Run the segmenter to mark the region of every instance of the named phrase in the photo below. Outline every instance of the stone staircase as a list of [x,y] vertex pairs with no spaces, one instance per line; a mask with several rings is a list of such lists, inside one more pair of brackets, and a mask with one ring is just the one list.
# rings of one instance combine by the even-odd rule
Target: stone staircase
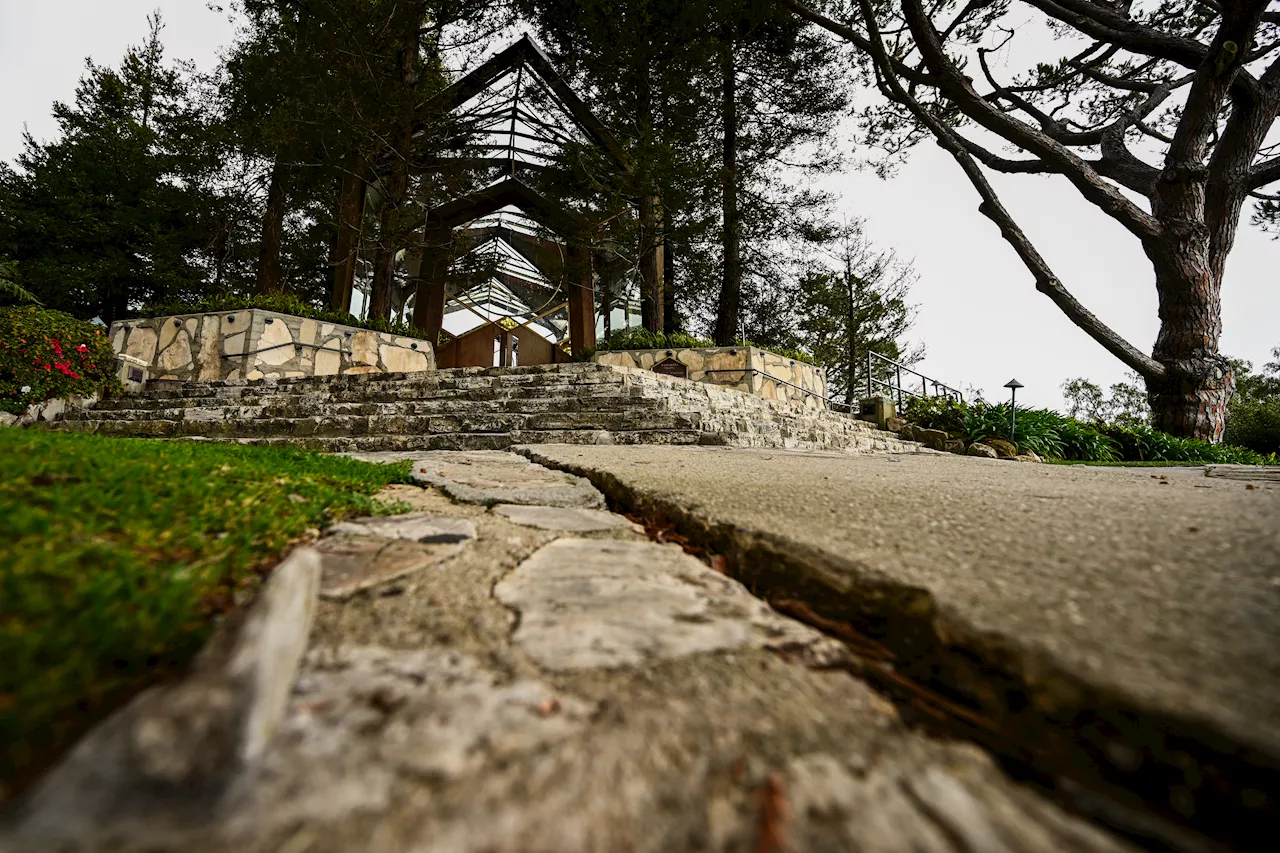
[[273,380],[205,382],[152,381],[141,394],[105,399],[65,413],[54,428],[114,436],[181,438],[295,446],[324,451],[495,449],[534,443],[698,444],[871,452],[910,451],[918,446],[849,416],[817,408],[759,398],[731,389],[660,376],[649,371],[596,364],[565,364],[507,368],[463,368],[404,374],[376,374]]

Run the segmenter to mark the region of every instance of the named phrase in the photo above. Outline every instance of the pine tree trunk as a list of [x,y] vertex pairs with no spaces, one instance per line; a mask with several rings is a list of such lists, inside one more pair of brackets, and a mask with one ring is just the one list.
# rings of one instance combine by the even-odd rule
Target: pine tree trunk
[[350,311],[356,264],[367,185],[363,177],[363,163],[359,153],[352,153],[345,158],[336,207],[337,232],[332,262],[334,274],[330,303],[333,310],[345,313]]
[[372,318],[388,318],[390,313],[397,253],[400,247],[400,209],[407,191],[408,177],[406,158],[408,154],[410,133],[398,127],[393,137],[395,158],[385,185],[386,197],[380,220],[379,239],[374,261],[374,268],[367,317]]
[[670,334],[680,331],[675,298],[675,273],[673,249],[673,243],[668,240],[664,242],[664,257],[663,276],[664,280],[663,295],[664,306],[663,317],[663,332]]
[[723,275],[714,335],[718,346],[731,346],[736,342],[740,311],[741,289],[740,226],[738,209],[736,72],[732,40],[727,40],[723,49],[722,63],[723,81],[723,153],[722,202],[723,229],[722,233]]
[[664,327],[664,311],[663,288],[664,249],[661,231],[661,206],[658,196],[646,195],[640,201],[641,249],[640,266],[642,323],[645,329],[654,332],[662,332]]
[[847,348],[847,377],[845,399],[847,405],[852,406],[855,394],[855,379],[858,363],[857,343],[860,329],[857,318],[857,310],[858,306],[855,297],[855,286],[850,259],[846,257],[845,283],[847,290],[848,307]]
[[1173,435],[1216,442],[1221,441],[1228,404],[1235,385],[1235,376],[1229,362],[1218,350],[1221,331],[1220,281],[1202,254],[1184,250],[1150,253],[1156,270],[1161,325],[1152,357],[1166,368],[1167,374],[1162,380],[1147,379],[1148,396],[1155,428]]
[[600,310],[602,314],[603,328],[603,336],[606,340],[612,335],[613,287],[612,282],[607,281],[603,281],[600,294]]
[[385,184],[386,200],[381,217],[378,248],[375,256],[368,317],[388,318],[391,312],[396,257],[405,235],[401,233],[401,208],[407,199],[409,180],[408,162],[411,153],[414,116],[418,78],[419,30],[423,16],[422,3],[409,4],[402,22],[401,49],[399,53],[399,74],[400,80],[399,109],[391,136],[392,161]]
[[[652,178],[650,174],[644,183],[639,205],[640,232],[639,247],[639,264],[642,325],[648,331],[657,333],[663,330],[663,250],[661,230],[661,200],[651,192]],[[637,95],[637,117],[641,138],[652,139],[654,134],[653,98],[647,63],[640,78]]]
[[285,190],[287,169],[278,157],[273,166],[269,182],[267,204],[263,217],[256,274],[256,292],[261,293],[276,293],[282,291],[281,274],[281,252],[282,232],[286,201]]

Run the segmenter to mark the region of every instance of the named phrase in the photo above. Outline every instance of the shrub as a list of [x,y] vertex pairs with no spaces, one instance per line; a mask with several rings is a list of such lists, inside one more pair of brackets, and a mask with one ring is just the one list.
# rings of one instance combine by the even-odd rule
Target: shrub
[[1112,439],[1098,431],[1094,426],[1065,416],[1056,428],[1061,446],[1061,458],[1078,461],[1114,462],[1122,459],[1121,450],[1118,444]]
[[1098,425],[1099,431],[1116,441],[1120,448],[1124,461],[1166,461],[1202,464],[1276,464],[1276,457],[1258,453],[1248,448],[1177,437],[1143,426]]
[[219,294],[196,302],[150,303],[144,305],[138,316],[159,317],[182,314],[211,313],[240,310],[260,309],[408,337],[426,338],[427,333],[407,323],[393,322],[385,318],[370,318],[361,320],[347,313],[318,308],[290,294],[260,294],[248,296],[239,296],[231,294]]
[[0,306],[27,305],[40,305],[40,301],[30,292],[18,284],[16,280],[16,262],[0,262]]
[[0,410],[19,415],[30,405],[64,397],[85,397],[101,393],[122,390],[115,374],[115,355],[103,329],[61,312],[30,306],[0,308]]
[[923,428],[940,430],[957,435],[964,434],[964,420],[968,407],[962,402],[954,399],[941,397],[910,398],[901,415],[904,419]]
[[1233,401],[1227,415],[1224,443],[1245,447],[1258,453],[1269,454],[1280,454],[1280,396],[1267,399],[1240,399]]
[[[1142,462],[1157,461],[1198,464],[1277,464],[1277,457],[1245,447],[1175,437],[1141,424],[1086,423],[1050,410],[1018,407],[1016,421],[1016,446],[1019,451],[1032,451],[1045,458],[1089,462]],[[903,418],[919,426],[942,430],[970,441],[997,439],[1009,440],[1009,404],[965,403],[939,398],[913,399],[904,410]],[[1275,413],[1258,417],[1262,425],[1280,423],[1280,405],[1275,405]],[[1243,417],[1237,429],[1242,433],[1252,422]],[[1276,420],[1266,421],[1262,417],[1272,417]]]
[[[595,351],[611,351],[653,349],[699,348],[709,348],[717,346],[713,341],[694,337],[683,332],[663,333],[655,333],[641,327],[633,327],[614,331],[598,343],[596,350],[585,353],[583,358],[588,360]],[[815,364],[813,357],[801,351],[784,347],[757,344],[746,340],[740,340],[734,345],[744,347],[753,347],[808,364]]]
[[964,436],[971,441],[980,441],[991,438],[999,438],[1012,441],[1020,451],[1030,451],[1046,458],[1062,458],[1063,449],[1057,428],[1065,418],[1057,413],[1041,409],[1018,408],[1015,428],[1016,442],[1010,438],[1010,408],[1008,404],[989,404],[980,402],[968,407],[964,420]]

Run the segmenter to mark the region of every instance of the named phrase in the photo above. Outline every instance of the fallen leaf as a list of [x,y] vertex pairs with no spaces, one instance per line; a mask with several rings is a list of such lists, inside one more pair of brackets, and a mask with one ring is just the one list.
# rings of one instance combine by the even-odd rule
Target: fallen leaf
[[782,853],[788,849],[784,837],[784,828],[789,816],[783,783],[782,774],[776,771],[771,773],[765,782],[757,792],[759,815],[754,853]]

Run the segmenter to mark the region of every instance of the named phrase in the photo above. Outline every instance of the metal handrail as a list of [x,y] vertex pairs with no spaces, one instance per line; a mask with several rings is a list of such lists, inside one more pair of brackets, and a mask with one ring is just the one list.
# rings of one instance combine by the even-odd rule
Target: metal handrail
[[[919,399],[939,396],[964,402],[964,394],[958,390],[918,372],[907,366],[873,351],[869,351],[867,357],[867,383],[866,388],[868,397],[874,396],[877,387],[887,390],[891,398],[896,394],[896,403],[899,410],[903,408],[903,395]],[[874,367],[875,359],[890,365],[895,369],[896,384],[874,378]],[[903,384],[903,372],[920,378],[920,393],[907,389]],[[934,393],[928,392],[931,385]]]

